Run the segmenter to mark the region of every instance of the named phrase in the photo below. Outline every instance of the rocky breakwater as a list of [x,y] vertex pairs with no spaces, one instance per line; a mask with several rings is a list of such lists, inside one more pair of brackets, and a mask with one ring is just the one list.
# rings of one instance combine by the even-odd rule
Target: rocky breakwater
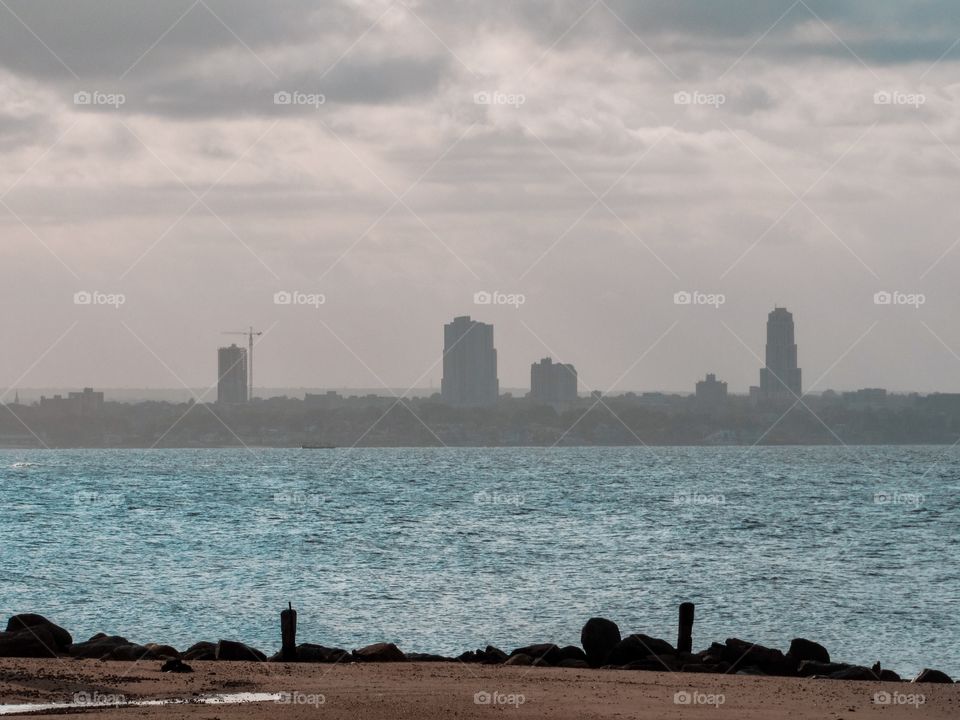
[[[581,646],[544,642],[525,645],[507,652],[491,645],[452,657],[423,653],[405,653],[395,643],[379,642],[349,651],[308,642],[290,646],[294,652],[267,654],[238,640],[200,641],[182,652],[169,645],[156,643],[138,644],[122,636],[101,633],[76,644],[68,631],[41,615],[29,613],[12,616],[0,636],[0,657],[95,659],[105,661],[161,661],[164,672],[191,672],[188,661],[240,662],[351,663],[448,662],[508,666],[731,674],[842,680],[901,681],[900,675],[876,662],[869,666],[833,660],[826,646],[805,638],[793,638],[785,651],[737,638],[712,643],[698,653],[679,649],[668,641],[642,633],[623,634],[616,622],[602,617],[589,618],[580,631]],[[940,670],[924,669],[911,680],[917,683],[952,683],[953,679]],[[681,623],[680,646],[690,646],[690,627]]]

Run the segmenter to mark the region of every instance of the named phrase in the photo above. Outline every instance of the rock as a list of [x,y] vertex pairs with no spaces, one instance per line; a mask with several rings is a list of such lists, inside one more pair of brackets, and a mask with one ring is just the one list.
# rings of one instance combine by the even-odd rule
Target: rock
[[874,681],[878,680],[877,675],[869,668],[861,666],[851,666],[847,668],[827,675],[830,679],[864,681]]
[[180,654],[176,649],[171,646],[154,643],[148,643],[143,646],[149,649],[158,657],[163,658],[176,659],[180,658]]
[[557,667],[568,668],[588,669],[591,668],[590,663],[585,660],[573,658],[566,658],[561,660]]
[[115,647],[99,659],[106,661],[121,661],[130,662],[142,660],[156,660],[164,659],[145,646],[134,644],[128,644]]
[[185,660],[208,661],[216,660],[216,652],[217,644],[210,642],[201,641],[193,645],[184,652],[181,657]]
[[827,663],[831,662],[829,653],[825,647],[816,642],[801,638],[796,638],[791,641],[787,656],[794,659],[798,665],[805,660],[810,660],[818,662]]
[[612,648],[606,662],[612,665],[625,665],[646,659],[652,655],[674,655],[676,651],[667,641],[642,634],[632,634],[623,639]]
[[887,669],[882,669],[879,674],[879,678],[881,681],[894,682],[901,682],[902,680],[901,676],[894,671]]
[[588,659],[584,651],[579,646],[569,645],[559,649],[558,659],[557,663],[558,665],[565,660],[575,660],[589,663]]
[[215,659],[219,661],[257,661],[262,662],[266,661],[266,657],[264,653],[241,642],[221,639],[217,644],[215,650]]
[[53,635],[47,627],[40,625],[16,632],[6,632],[0,633],[0,657],[41,658],[57,657],[57,644]]
[[175,673],[193,673],[193,668],[178,658],[174,658],[165,662],[161,667],[161,672],[168,673],[166,672]]
[[69,655],[78,658],[102,658],[108,655],[114,650],[119,647],[133,645],[130,641],[121,636],[108,636],[103,633],[98,633],[85,642],[72,644],[68,650]]
[[352,654],[354,659],[361,662],[394,662],[405,661],[406,657],[402,651],[393,643],[380,642],[354,650]]
[[943,672],[938,670],[925,668],[911,681],[915,683],[954,683],[950,676]]
[[791,658],[787,658],[782,651],[735,638],[730,638],[726,640],[723,659],[731,664],[734,670],[753,666],[761,670],[764,674],[778,676],[791,676],[796,674],[798,662]]
[[455,659],[435,654],[427,653],[406,653],[406,659],[410,662],[453,662]]
[[844,663],[834,663],[836,662],[825,663],[813,661],[802,661],[798,668],[798,675],[805,677],[822,676],[828,676],[834,673],[849,669],[851,665]]
[[337,663],[345,660],[349,661],[351,657],[350,653],[340,648],[332,648],[314,644],[305,643],[297,646],[296,651],[296,662],[311,663]]
[[468,663],[497,664],[502,664],[510,657],[504,652],[498,648],[489,645],[483,650],[479,649],[475,651],[468,651],[455,658],[461,662]]
[[64,652],[72,645],[73,641],[71,634],[63,628],[51,622],[41,615],[35,614],[18,614],[9,618],[6,628],[6,632],[16,632],[40,626],[45,627],[49,630],[55,644],[52,649]]
[[556,665],[564,658],[560,649],[557,645],[550,643],[542,643],[540,644],[535,644],[515,649],[510,653],[511,657],[521,654],[529,656],[532,661],[541,660],[548,665]]
[[518,653],[510,656],[503,664],[509,666],[529,666],[533,664],[533,658],[530,656],[523,653]]
[[581,631],[581,644],[585,652],[588,661],[592,667],[599,667],[606,664],[612,649],[622,640],[618,625],[610,620],[598,617],[593,617],[586,622]]
[[735,672],[736,675],[755,676],[768,676],[760,667],[752,666],[748,666],[742,667]]

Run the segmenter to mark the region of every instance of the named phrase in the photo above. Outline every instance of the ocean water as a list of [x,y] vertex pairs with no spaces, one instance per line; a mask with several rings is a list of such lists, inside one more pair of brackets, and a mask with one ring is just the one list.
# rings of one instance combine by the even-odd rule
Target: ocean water
[[960,448],[929,447],[637,448],[239,450],[0,450],[0,613],[41,612],[82,640],[99,631],[185,648],[198,640],[240,639],[271,653],[279,647],[279,612],[290,600],[299,612],[299,641],[350,648],[386,639],[406,650],[455,654],[490,643],[507,650],[532,642],[579,643],[579,628],[593,614],[610,617],[626,632],[641,632],[675,641],[677,605],[687,600],[697,603],[694,650],[733,636],[784,649],[798,635],[825,643],[835,659],[872,664],[876,659],[907,676],[928,665],[960,676]]

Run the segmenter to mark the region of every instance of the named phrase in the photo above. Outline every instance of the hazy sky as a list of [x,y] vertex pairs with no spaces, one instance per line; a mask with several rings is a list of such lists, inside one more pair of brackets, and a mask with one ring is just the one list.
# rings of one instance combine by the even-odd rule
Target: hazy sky
[[[442,324],[460,313],[494,323],[502,386],[525,386],[531,362],[547,355],[577,365],[583,390],[689,389],[704,372],[715,372],[738,393],[757,383],[767,313],[778,303],[794,312],[805,389],[865,387],[960,391],[960,246],[960,84],[960,6],[956,2],[700,0],[540,2],[228,0],[0,0],[0,392],[10,386],[181,387],[215,384],[217,346],[249,323],[266,332],[255,354],[258,386],[439,386]],[[523,305],[474,305],[479,290],[523,296]],[[275,304],[275,293],[287,291],[324,296],[324,304]],[[722,306],[674,303],[681,291],[723,295]],[[875,292],[904,292],[890,304],[875,304]],[[75,304],[75,293],[97,291],[92,304]]]

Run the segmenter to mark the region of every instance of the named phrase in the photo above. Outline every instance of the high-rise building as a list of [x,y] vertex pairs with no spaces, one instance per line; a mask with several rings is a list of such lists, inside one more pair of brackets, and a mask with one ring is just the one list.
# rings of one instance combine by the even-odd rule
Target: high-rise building
[[800,397],[802,392],[801,370],[797,365],[797,347],[794,337],[794,323],[792,314],[784,308],[777,307],[768,315],[765,366],[760,372],[760,400],[793,400]]
[[574,403],[577,398],[577,372],[572,364],[555,363],[549,357],[531,365],[531,382],[530,399],[540,403],[554,405],[568,405]]
[[248,376],[247,353],[246,349],[234,344],[228,347],[218,348],[218,392],[217,399],[218,403],[245,403],[248,399],[247,380]]
[[695,388],[695,397],[697,402],[705,404],[719,404],[726,400],[728,395],[726,382],[717,380],[716,375],[711,373],[706,375],[706,379],[702,381],[697,381]]
[[444,325],[443,377],[441,383],[441,397],[444,403],[456,407],[467,407],[488,406],[496,404],[499,393],[499,383],[497,375],[497,352],[494,346],[493,325],[471,320],[470,316],[461,316]]

